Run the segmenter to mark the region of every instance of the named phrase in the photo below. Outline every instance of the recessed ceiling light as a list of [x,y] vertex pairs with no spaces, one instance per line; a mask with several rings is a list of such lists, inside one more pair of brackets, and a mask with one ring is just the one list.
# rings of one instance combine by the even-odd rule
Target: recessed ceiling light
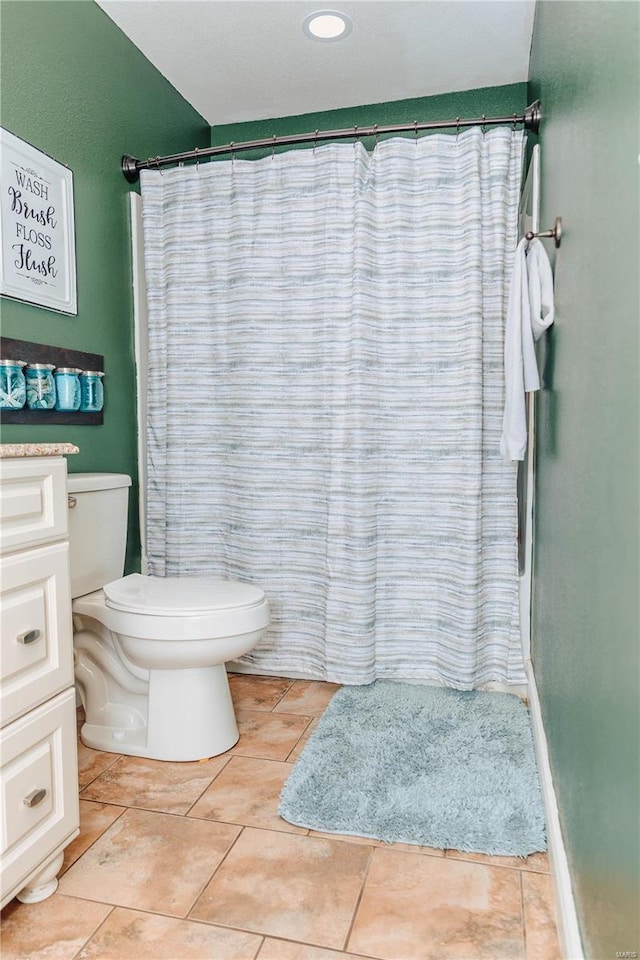
[[303,32],[312,39],[323,41],[333,41],[344,38],[351,32],[352,24],[349,18],[343,13],[330,10],[322,10],[309,15],[305,19],[303,23]]

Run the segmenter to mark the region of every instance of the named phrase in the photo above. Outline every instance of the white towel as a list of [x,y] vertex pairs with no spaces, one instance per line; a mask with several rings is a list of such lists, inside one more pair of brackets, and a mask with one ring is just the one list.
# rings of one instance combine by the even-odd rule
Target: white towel
[[526,452],[527,438],[525,392],[539,390],[540,383],[534,344],[554,321],[553,281],[550,264],[542,243],[536,239],[529,241],[523,238],[516,249],[508,305],[505,335],[504,361],[505,365],[505,401],[502,434],[500,444],[501,454],[508,460],[523,460]]

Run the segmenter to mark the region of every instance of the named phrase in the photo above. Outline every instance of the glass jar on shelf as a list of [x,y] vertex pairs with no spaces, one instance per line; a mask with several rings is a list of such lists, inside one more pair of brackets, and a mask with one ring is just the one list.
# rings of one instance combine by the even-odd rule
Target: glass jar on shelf
[[28,363],[25,373],[26,379],[26,393],[27,405],[29,409],[46,410],[54,408],[56,399],[55,385],[52,372],[55,368],[55,364],[41,363]]
[[82,369],[71,367],[57,367],[54,372],[54,376],[56,391],[56,398],[55,409],[58,411],[70,412],[79,410],[81,402],[81,387],[79,377]]
[[0,409],[22,409],[26,402],[26,383],[23,368],[27,365],[23,360],[4,359],[0,361]]
[[104,393],[102,379],[105,374],[101,371],[93,371],[87,370],[81,372],[80,376],[81,392],[81,397],[80,412],[98,412],[103,409],[104,399]]

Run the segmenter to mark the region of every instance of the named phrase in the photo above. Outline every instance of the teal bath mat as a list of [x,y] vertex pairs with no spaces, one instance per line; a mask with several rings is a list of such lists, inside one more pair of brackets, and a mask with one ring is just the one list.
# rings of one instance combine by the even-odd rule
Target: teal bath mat
[[290,823],[315,830],[365,836],[389,842],[401,842],[494,855],[524,856],[546,849],[544,815],[528,714],[525,705],[514,695],[475,691],[467,692],[379,680],[367,686],[341,688],[333,698],[288,779],[281,794],[279,814]]

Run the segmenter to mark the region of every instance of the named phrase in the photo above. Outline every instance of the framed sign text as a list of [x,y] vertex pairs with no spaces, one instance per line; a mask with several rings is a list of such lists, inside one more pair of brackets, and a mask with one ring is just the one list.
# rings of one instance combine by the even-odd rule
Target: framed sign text
[[76,269],[73,194],[73,175],[69,169],[6,130],[0,127],[0,294],[66,314],[77,314]]

